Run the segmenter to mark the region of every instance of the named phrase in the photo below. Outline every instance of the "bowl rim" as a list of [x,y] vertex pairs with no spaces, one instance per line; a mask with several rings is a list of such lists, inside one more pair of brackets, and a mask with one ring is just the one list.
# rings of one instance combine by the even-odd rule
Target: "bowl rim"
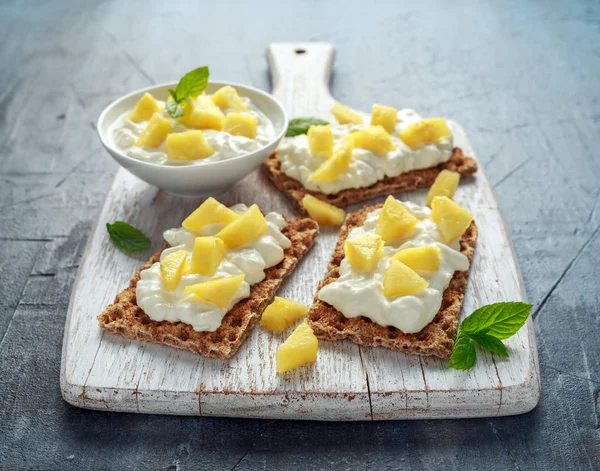
[[164,82],[135,90],[114,100],[104,108],[96,122],[96,131],[103,146],[108,150],[119,155],[122,158],[134,164],[149,168],[159,168],[166,172],[174,172],[193,169],[197,167],[202,168],[223,166],[235,161],[253,156],[269,147],[279,142],[285,135],[287,131],[289,120],[286,110],[280,101],[271,94],[255,87],[235,82],[216,80],[212,81],[210,79],[206,85],[219,85],[224,86],[228,85],[249,90],[260,95],[276,104],[282,112],[284,121],[284,125],[282,129],[269,143],[257,150],[238,156],[224,160],[206,163],[199,165],[165,165],[136,159],[125,154],[109,142],[108,136],[104,136],[101,130],[101,125],[105,120],[107,115],[115,106],[131,97],[131,96],[160,88],[176,86],[178,82]]

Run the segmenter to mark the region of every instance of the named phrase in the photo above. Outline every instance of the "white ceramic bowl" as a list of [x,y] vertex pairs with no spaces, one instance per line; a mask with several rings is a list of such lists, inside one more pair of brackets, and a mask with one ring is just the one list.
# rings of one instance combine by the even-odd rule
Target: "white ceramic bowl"
[[146,162],[127,156],[113,145],[108,131],[112,123],[127,110],[131,110],[142,95],[147,91],[157,99],[166,100],[169,95],[167,89],[176,87],[177,83],[161,84],[135,91],[111,103],[100,115],[97,125],[98,134],[104,147],[121,166],[149,184],[159,187],[169,193],[181,196],[202,197],[219,194],[228,190],[237,182],[258,168],[263,161],[274,151],[285,134],[288,124],[288,118],[282,105],[271,95],[255,88],[234,83],[213,81],[207,84],[206,93],[212,93],[223,86],[230,85],[237,89],[240,95],[250,98],[254,103],[272,122],[274,129],[274,137],[268,145],[256,151],[237,157],[226,160],[201,164],[179,166],[163,165]]

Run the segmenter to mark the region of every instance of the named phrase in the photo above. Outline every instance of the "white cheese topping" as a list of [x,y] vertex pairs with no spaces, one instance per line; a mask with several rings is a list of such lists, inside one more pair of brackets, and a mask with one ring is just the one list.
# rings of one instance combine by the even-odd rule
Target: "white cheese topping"
[[[109,135],[113,145],[127,156],[144,161],[158,164],[179,166],[184,165],[200,165],[229,159],[250,153],[263,148],[271,142],[274,136],[274,128],[272,123],[260,109],[247,97],[240,97],[249,109],[245,113],[258,117],[257,133],[254,140],[243,136],[235,136],[223,131],[208,129],[201,130],[207,141],[211,145],[215,152],[207,158],[195,160],[169,160],[164,150],[165,141],[157,148],[142,147],[135,145],[137,140],[147,125],[147,121],[136,123],[127,119],[130,111],[125,112],[110,126]],[[170,120],[173,126],[171,133],[185,132],[192,129],[187,127],[177,120],[171,118],[164,108],[165,101],[156,100],[162,107],[161,115]],[[228,108],[221,108],[224,114],[235,111]]]
[[[433,320],[441,305],[443,292],[448,286],[455,271],[463,271],[469,268],[468,258],[459,252],[459,241],[449,246],[443,242],[435,224],[431,219],[431,210],[405,201],[404,206],[418,219],[418,226],[404,238],[386,245],[382,256],[374,272],[368,273],[357,270],[345,257],[340,264],[340,277],[335,281],[323,287],[319,293],[319,299],[333,306],[347,318],[363,316],[382,326],[393,326],[405,333],[417,333]],[[429,282],[429,286],[410,295],[388,298],[384,295],[382,285],[385,272],[393,255],[402,249],[430,245],[439,247],[442,253],[439,271],[416,271]],[[364,226],[353,229],[348,235],[348,239],[367,234],[375,234],[375,227],[380,210],[368,214]]]
[[[399,133],[410,125],[423,119],[414,110],[404,109],[398,111],[398,122],[394,132],[390,136],[397,149],[384,155],[378,155],[366,149],[356,147],[353,152],[353,159],[348,170],[336,180],[332,182],[320,182],[310,180],[310,175],[326,160],[321,157],[313,157],[309,149],[306,134],[288,138],[284,138],[277,151],[277,155],[281,163],[281,171],[288,176],[297,180],[307,189],[328,194],[336,193],[344,189],[366,187],[386,177],[394,177],[411,170],[433,167],[448,160],[451,156],[453,145],[453,136],[442,140],[436,144],[426,144],[413,151],[399,138]],[[365,128],[366,124],[349,124],[345,125],[331,124],[335,148],[343,138],[354,132]]]
[[[160,263],[155,263],[148,269],[142,271],[136,289],[137,303],[151,319],[158,321],[184,322],[191,325],[197,331],[215,331],[220,325],[225,314],[239,301],[249,296],[251,286],[263,280],[265,276],[264,270],[278,264],[284,258],[284,249],[290,247],[291,242],[280,230],[286,225],[283,217],[277,213],[270,213],[265,216],[267,221],[268,233],[247,244],[227,251],[215,274],[211,277],[194,274],[183,275],[174,291],[166,291],[160,273]],[[236,275],[245,273],[245,279],[225,309],[192,301],[195,295],[184,293],[184,287],[216,278]],[[170,253],[183,249],[188,252],[188,263],[191,259],[194,242],[196,236],[183,228],[165,230],[164,239],[172,246],[161,253],[161,260]],[[215,235],[224,225],[220,224],[212,224],[203,227],[201,236]],[[240,204],[230,208],[239,215],[248,208]]]

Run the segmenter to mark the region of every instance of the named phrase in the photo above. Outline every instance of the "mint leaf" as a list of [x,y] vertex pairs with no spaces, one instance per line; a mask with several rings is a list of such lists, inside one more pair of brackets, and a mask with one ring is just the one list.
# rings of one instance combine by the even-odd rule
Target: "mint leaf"
[[182,77],[176,88],[176,97],[175,101],[180,102],[184,99],[191,96],[194,97],[200,95],[205,89],[208,81],[209,73],[209,69],[207,66],[203,66],[189,72]]
[[476,364],[476,350],[473,342],[467,333],[460,328],[459,328],[453,350],[447,367],[459,370],[469,370]]
[[184,109],[182,105],[174,101],[167,101],[165,105],[165,107],[167,111],[172,118],[179,118],[183,116],[184,114]]
[[127,223],[122,221],[117,221],[111,224],[109,223],[106,224],[107,230],[113,242],[122,249],[128,251],[137,251],[146,249],[151,246],[151,242],[149,238],[144,235],[141,231]]
[[532,305],[519,302],[506,302],[504,303],[497,303],[481,307],[475,311],[462,322],[461,327],[465,332],[471,334],[485,331],[487,334],[502,340],[510,337],[516,333],[524,324],[531,310]]
[[307,133],[310,126],[315,125],[325,125],[329,124],[328,122],[317,118],[311,117],[304,118],[295,118],[289,121],[288,129],[286,133],[286,137],[292,137],[303,134]]
[[178,102],[176,91],[172,89],[168,89],[170,95],[173,99],[173,101]]
[[480,332],[481,333],[467,334],[470,338],[483,348],[497,355],[505,358],[509,356],[508,352],[505,346],[502,341],[497,338],[486,333]]

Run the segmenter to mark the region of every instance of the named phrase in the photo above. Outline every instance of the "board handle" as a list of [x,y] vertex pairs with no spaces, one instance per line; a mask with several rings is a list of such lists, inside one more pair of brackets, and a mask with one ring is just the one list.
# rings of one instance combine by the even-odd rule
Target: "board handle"
[[324,110],[328,113],[334,101],[329,89],[329,84],[335,50],[332,44],[326,43],[309,42],[307,43],[272,43],[267,50],[267,54],[273,85],[272,93],[281,101],[288,112],[290,118],[301,116],[311,116]]

